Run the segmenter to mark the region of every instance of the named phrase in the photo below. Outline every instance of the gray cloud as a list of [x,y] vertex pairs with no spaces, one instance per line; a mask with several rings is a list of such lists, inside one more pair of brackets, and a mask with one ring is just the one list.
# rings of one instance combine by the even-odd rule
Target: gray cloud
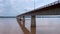
[[[34,0],[2,0],[4,1],[0,0],[0,16],[16,16],[16,15],[24,13],[34,9]],[[35,0],[35,8],[37,8],[50,3],[56,1],[58,0],[48,0],[50,1],[46,0]]]

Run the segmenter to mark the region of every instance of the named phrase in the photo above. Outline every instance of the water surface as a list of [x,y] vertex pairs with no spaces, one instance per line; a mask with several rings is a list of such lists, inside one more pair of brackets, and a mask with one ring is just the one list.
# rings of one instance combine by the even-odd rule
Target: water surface
[[[37,18],[36,21],[36,34],[60,34],[60,18]],[[21,28],[18,24],[16,20],[16,18],[0,18],[0,34],[24,34]],[[31,19],[26,19],[25,23],[26,21],[25,26],[30,32],[32,30],[30,29],[31,23]]]
[[23,34],[22,30],[21,29],[16,20],[16,18],[0,18],[0,34]]

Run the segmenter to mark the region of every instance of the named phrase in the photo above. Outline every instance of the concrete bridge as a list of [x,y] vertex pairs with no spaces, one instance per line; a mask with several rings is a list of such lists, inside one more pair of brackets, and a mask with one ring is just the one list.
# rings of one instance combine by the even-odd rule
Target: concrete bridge
[[[43,6],[37,9],[35,9],[31,11],[27,12],[23,14],[18,15],[17,18],[18,23],[21,27],[24,33],[25,34],[36,34],[36,16],[39,15],[60,15],[60,1],[55,1],[57,2],[54,2],[50,4]],[[25,24],[25,16],[31,16],[31,32],[26,29]],[[22,23],[24,24],[21,24]]]

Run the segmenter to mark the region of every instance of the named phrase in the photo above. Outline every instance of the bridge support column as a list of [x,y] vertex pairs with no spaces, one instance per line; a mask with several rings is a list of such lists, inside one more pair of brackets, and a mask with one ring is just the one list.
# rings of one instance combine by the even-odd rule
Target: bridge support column
[[25,16],[23,16],[23,26],[25,26]]
[[31,34],[36,34],[36,16],[34,15],[32,16],[31,17]]
[[20,27],[21,23],[21,17],[17,17],[17,21]]

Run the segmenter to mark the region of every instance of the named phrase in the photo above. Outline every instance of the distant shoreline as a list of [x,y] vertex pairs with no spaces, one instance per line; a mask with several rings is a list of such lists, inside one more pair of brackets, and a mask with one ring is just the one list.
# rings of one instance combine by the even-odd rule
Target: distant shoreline
[[1,18],[17,18],[15,17],[0,17]]
[[0,18],[17,18],[14,16],[0,16]]

